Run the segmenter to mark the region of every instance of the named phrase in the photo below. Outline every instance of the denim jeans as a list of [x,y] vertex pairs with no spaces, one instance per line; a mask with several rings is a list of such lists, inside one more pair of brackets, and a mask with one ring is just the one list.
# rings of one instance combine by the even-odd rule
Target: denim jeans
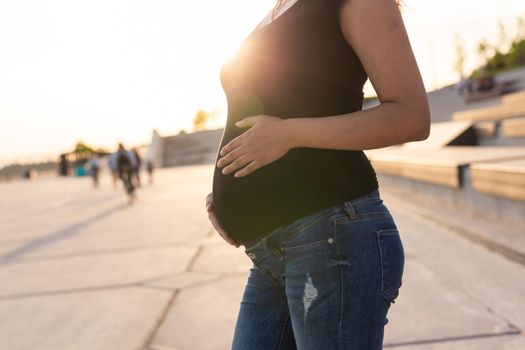
[[333,350],[340,349],[359,350],[373,350],[382,349],[384,326],[388,323],[387,312],[399,294],[404,266],[404,250],[396,224],[380,196],[379,191],[375,190],[366,195],[317,212],[299,219],[291,224],[277,229],[261,240],[253,242],[245,242],[245,252],[254,263],[245,289],[236,325],[232,350]]

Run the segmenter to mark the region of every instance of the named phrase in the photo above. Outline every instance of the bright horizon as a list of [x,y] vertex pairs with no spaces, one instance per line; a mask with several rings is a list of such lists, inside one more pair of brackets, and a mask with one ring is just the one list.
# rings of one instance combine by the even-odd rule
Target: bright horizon
[[[88,2],[75,2],[64,0],[38,0],[14,1],[0,0],[0,166],[16,161],[55,160],[59,153],[72,149],[77,140],[96,147],[113,148],[119,139],[129,145],[149,142],[152,129],[156,128],[163,134],[173,134],[182,129],[190,132],[193,117],[197,109],[217,111],[217,117],[212,127],[221,127],[224,123],[226,103],[219,79],[220,66],[273,5],[274,0],[247,1],[238,0],[186,2],[159,1],[147,3],[134,0],[96,0]],[[482,38],[494,43],[498,40],[498,21],[503,21],[512,36],[517,16],[525,16],[525,1],[500,0],[496,6],[490,2],[445,0],[439,1],[406,0],[408,7],[403,12],[406,27],[428,91],[458,81],[457,75],[454,71],[454,33],[460,33],[466,44],[467,60],[466,73],[480,64],[475,46]],[[369,85],[365,91],[369,96],[372,91]]]

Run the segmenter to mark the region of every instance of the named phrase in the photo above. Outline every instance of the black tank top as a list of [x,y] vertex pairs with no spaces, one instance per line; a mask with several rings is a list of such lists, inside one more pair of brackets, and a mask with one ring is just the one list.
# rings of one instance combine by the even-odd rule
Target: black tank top
[[[367,77],[360,60],[344,38],[339,25],[339,9],[343,0],[299,0],[269,24],[257,29],[246,38],[233,58],[222,66],[220,79],[228,101],[228,117],[219,149],[246,130],[233,124],[246,117],[263,114],[284,118],[305,117],[326,117],[362,110],[363,96],[362,90]],[[232,173],[223,175],[220,168],[215,167],[213,182],[213,194],[215,211],[221,225],[232,237],[241,242],[258,238],[270,233],[277,228],[320,210],[366,194],[378,188],[375,172],[363,151],[355,151],[302,148],[294,148],[281,158],[244,177],[235,178]]]

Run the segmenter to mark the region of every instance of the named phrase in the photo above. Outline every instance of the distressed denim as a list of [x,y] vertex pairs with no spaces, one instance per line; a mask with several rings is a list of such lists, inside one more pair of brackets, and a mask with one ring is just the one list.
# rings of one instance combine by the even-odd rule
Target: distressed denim
[[238,317],[232,346],[232,350],[341,350],[375,350],[382,349],[384,326],[388,323],[387,312],[398,296],[404,268],[404,250],[398,230],[392,216],[380,197],[379,191],[375,190],[366,195],[303,217],[289,225],[278,228],[262,240],[244,243],[246,253],[253,263],[244,293]]

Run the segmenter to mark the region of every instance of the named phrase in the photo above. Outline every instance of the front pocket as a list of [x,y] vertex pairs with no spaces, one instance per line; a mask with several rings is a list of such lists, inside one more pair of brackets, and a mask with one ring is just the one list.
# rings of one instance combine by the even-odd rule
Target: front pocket
[[393,304],[399,293],[399,290],[402,284],[402,279],[404,267],[404,250],[398,229],[382,229],[376,231],[376,235],[378,246],[381,269],[381,291]]
[[290,237],[285,239],[281,242],[279,244],[282,248],[287,249],[294,249],[308,246],[319,243],[319,242],[326,241],[331,238],[333,239],[333,220],[331,220],[331,216],[328,216],[314,223],[308,227],[296,233]]

